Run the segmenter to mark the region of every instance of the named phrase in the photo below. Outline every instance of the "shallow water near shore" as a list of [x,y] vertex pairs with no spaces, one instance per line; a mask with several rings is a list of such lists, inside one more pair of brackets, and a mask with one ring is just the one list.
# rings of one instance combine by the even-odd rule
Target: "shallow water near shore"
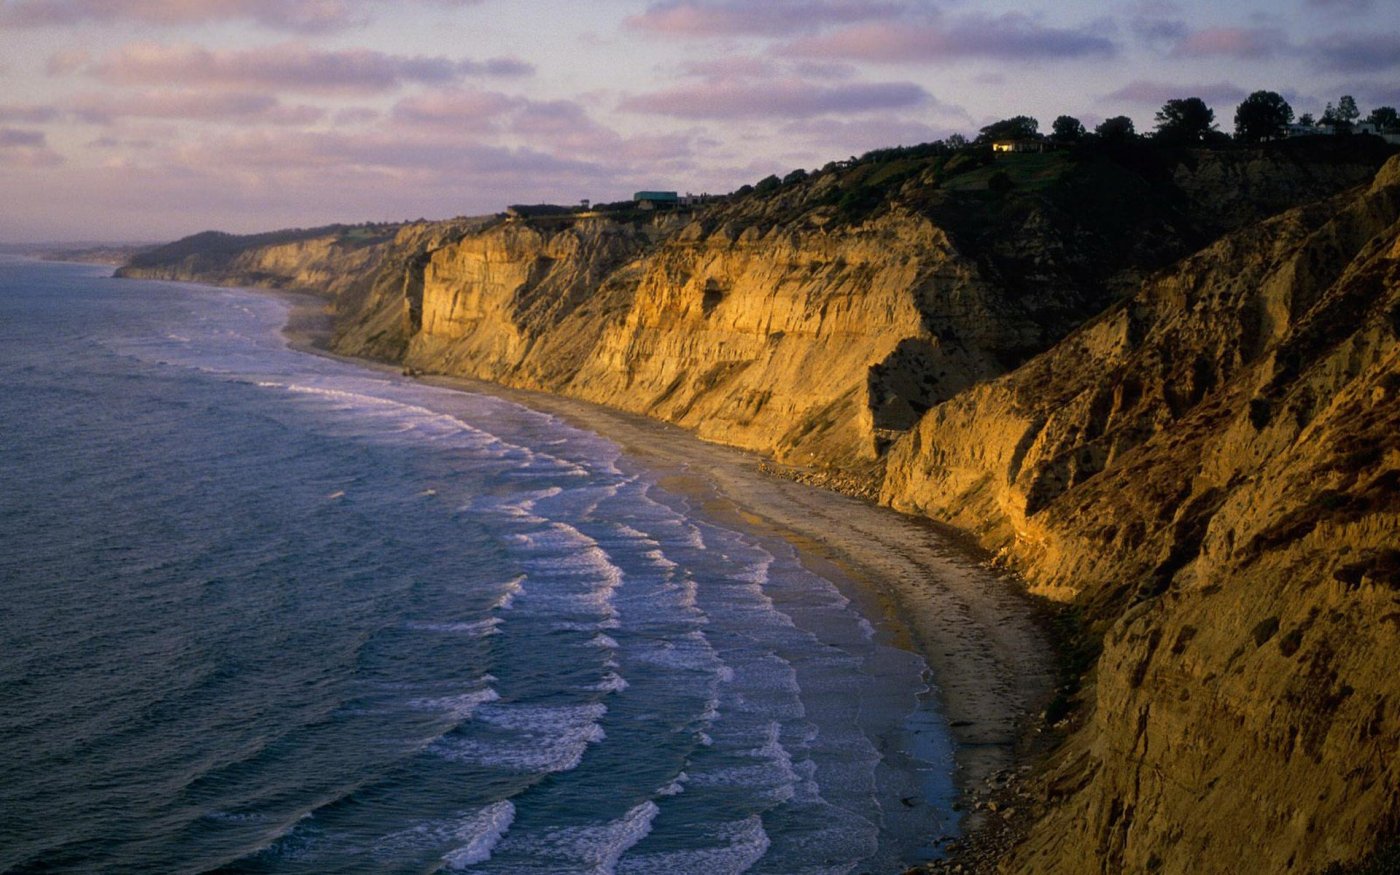
[[923,658],[889,644],[879,617],[865,617],[829,575],[773,534],[720,521],[603,438],[501,398],[438,388],[285,347],[286,303],[254,292],[105,279],[102,268],[0,260],[0,442],[3,610],[0,625],[0,870],[212,871],[783,872],[891,871],[936,854],[930,842],[954,831],[952,744],[927,688]]

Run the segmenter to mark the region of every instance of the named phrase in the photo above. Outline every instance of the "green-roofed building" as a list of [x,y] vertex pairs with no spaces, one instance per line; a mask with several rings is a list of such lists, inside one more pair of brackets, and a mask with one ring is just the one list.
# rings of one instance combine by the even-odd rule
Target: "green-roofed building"
[[678,205],[680,200],[677,191],[639,191],[634,194],[634,200],[640,209],[653,209],[659,206],[665,206],[672,207]]

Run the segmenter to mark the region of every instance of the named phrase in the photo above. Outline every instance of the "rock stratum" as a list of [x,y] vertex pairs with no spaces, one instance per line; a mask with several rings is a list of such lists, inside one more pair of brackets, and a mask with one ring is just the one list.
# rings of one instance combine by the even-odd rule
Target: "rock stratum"
[[335,351],[585,399],[681,424],[702,435],[877,490],[882,503],[964,528],[1077,623],[1077,661],[1045,719],[1058,744],[1027,790],[1029,832],[1000,864],[1006,872],[1343,872],[1393,853],[1400,817],[1400,511],[1400,159],[1358,139],[1239,152],[1164,152],[1145,147],[1006,156],[896,149],[826,168],[802,181],[682,212],[502,217],[277,233],[258,239],[204,234],[136,257],[120,275],[296,289],[326,295],[335,314]]

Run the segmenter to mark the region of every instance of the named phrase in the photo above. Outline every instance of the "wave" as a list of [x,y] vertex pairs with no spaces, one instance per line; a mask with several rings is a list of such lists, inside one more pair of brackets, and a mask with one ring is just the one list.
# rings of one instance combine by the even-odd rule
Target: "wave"
[[685,783],[689,780],[689,775],[684,771],[680,771],[672,781],[657,790],[657,795],[662,797],[678,795],[683,792]]
[[771,841],[763,826],[762,818],[755,814],[743,820],[718,824],[711,830],[716,844],[709,847],[690,850],[651,853],[634,855],[622,860],[615,875],[650,875],[661,871],[672,875],[738,875],[750,869],[762,859],[771,846]]
[[774,721],[768,725],[763,744],[740,754],[753,762],[749,765],[732,766],[710,770],[694,770],[690,776],[690,782],[697,787],[743,787],[770,802],[786,802],[795,796],[804,778],[798,771],[790,754],[780,740],[782,725]]
[[541,835],[508,839],[510,849],[531,855],[570,861],[569,871],[585,871],[599,875],[614,875],[622,856],[651,833],[653,821],[661,811],[654,801],[647,800],[632,807],[618,819],[596,826],[559,828],[545,831]]
[[[368,430],[365,425],[385,420],[392,429],[386,436],[396,437],[406,434],[436,442],[450,440],[458,448],[481,452],[489,457],[517,462],[504,475],[510,477],[531,478],[545,476],[585,477],[593,474],[588,467],[550,454],[513,443],[450,414],[405,401],[351,389],[321,386],[293,382],[285,383],[264,380],[256,382],[259,387],[279,389],[294,394],[313,398],[331,405],[333,409],[354,412],[353,425],[365,437],[385,437],[384,429]],[[368,380],[354,379],[354,385],[363,386]],[[395,384],[383,383],[386,388]]]
[[615,672],[610,671],[596,684],[592,685],[589,689],[601,692],[614,693],[618,693],[626,690],[629,686],[628,682]]
[[492,605],[492,610],[508,610],[513,607],[515,597],[524,592],[523,584],[526,579],[525,575],[519,575],[506,583],[502,591]]
[[500,634],[498,627],[503,621],[498,617],[488,617],[480,620],[457,622],[443,622],[409,621],[404,624],[405,628],[414,631],[459,634],[481,637]]
[[468,763],[515,772],[538,774],[570,771],[578,766],[589,745],[602,742],[606,736],[599,722],[608,709],[601,702],[582,705],[553,706],[492,703],[481,707],[473,715],[476,725],[499,731],[476,733],[469,737],[440,739],[429,748],[435,754],[449,760]]
[[456,696],[408,700],[406,706],[419,710],[437,711],[450,715],[459,723],[468,720],[480,706],[499,700],[500,695],[490,687]]
[[467,842],[444,856],[443,861],[449,869],[463,869],[489,859],[495,847],[512,825],[515,815],[515,806],[508,800],[495,803],[461,822],[454,832],[454,838]]

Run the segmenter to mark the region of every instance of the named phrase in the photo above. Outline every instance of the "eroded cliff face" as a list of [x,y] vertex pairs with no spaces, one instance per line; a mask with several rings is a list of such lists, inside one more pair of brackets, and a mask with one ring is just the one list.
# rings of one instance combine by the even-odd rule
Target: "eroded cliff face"
[[[883,434],[909,428],[932,397],[950,397],[974,380],[996,372],[983,349],[997,342],[974,327],[993,325],[975,268],[958,254],[941,230],[917,216],[894,213],[855,228],[828,231],[808,227],[692,223],[645,262],[633,301],[624,318],[608,326],[590,363],[568,387],[579,395],[607,403],[624,397],[635,408],[694,429],[703,437],[771,452],[780,459],[854,467],[875,460]],[[935,308],[967,328],[957,339],[933,332],[924,314]]]
[[[781,458],[857,467],[875,460],[881,435],[910,427],[932,397],[950,397],[972,381],[999,372],[981,351],[999,340],[975,268],[956,253],[941,230],[915,216],[895,215],[842,231],[695,221],[654,243],[655,230],[589,219],[554,231],[508,222],[435,252],[424,271],[420,324],[407,360],[411,366],[561,392],[687,425],[710,439],[773,452]],[[924,313],[934,308],[964,328],[956,342],[941,338],[928,327]]]
[[633,283],[628,265],[649,245],[654,228],[596,219],[540,225],[519,221],[499,222],[432,252],[422,269],[421,287],[407,298],[405,318],[412,340],[405,359],[412,368],[468,376],[527,388],[563,391],[596,345],[604,320],[618,317],[629,299]]
[[1334,862],[1353,863],[1400,824],[1400,680],[1390,668],[1400,648],[1400,310],[1400,159],[1392,159],[1368,188],[1288,213],[1228,237],[1145,285],[1138,294],[1019,370],[936,408],[892,452],[883,497],[895,506],[977,527],[1042,593],[1077,604],[1105,633],[1086,723],[1067,744],[1043,786],[1044,816],[1006,871],[1085,872],[1319,871]]

